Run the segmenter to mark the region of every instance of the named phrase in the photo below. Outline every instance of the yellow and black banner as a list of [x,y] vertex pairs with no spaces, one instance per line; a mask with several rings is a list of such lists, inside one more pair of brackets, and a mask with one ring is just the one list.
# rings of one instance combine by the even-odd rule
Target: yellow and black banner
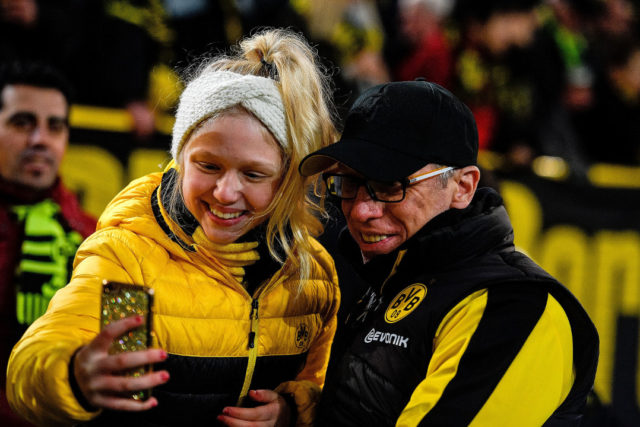
[[640,390],[640,370],[638,364],[640,329],[640,182],[637,176],[640,170],[610,165],[598,165],[591,169],[588,182],[557,181],[543,178],[534,174],[515,177],[504,177],[500,189],[514,226],[516,245],[569,288],[582,303],[597,327],[600,337],[600,356],[595,386],[595,393],[617,420],[614,425],[640,425],[638,390]]

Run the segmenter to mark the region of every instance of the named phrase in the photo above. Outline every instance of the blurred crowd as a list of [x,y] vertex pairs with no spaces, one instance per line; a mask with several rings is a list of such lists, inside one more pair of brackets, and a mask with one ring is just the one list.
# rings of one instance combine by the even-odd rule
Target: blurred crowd
[[640,166],[640,0],[218,0],[0,0],[0,61],[22,58],[47,60],[65,72],[76,88],[75,103],[123,108],[131,114],[135,138],[141,142],[153,140],[157,113],[172,114],[181,89],[179,77],[196,57],[224,49],[259,26],[293,27],[311,40],[334,75],[336,101],[343,113],[357,94],[369,86],[387,81],[423,78],[444,85],[470,106],[477,120],[481,149],[498,154],[505,168],[527,168],[538,155],[560,156],[578,173],[596,161]]

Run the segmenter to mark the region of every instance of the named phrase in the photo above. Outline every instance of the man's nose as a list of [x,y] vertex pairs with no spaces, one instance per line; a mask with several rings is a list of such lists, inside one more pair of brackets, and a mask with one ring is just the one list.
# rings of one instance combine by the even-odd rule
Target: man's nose
[[230,204],[238,200],[242,188],[242,184],[236,174],[232,172],[226,172],[217,180],[213,191],[213,195],[217,201],[223,204]]
[[29,136],[29,144],[32,146],[42,146],[47,145],[50,143],[52,136],[50,131],[46,125],[38,125],[34,127]]
[[372,199],[371,195],[368,192],[364,185],[363,185],[358,188],[355,199],[353,201],[353,206],[350,214],[356,219],[361,221],[365,221],[372,218],[381,217],[384,210],[384,203]]

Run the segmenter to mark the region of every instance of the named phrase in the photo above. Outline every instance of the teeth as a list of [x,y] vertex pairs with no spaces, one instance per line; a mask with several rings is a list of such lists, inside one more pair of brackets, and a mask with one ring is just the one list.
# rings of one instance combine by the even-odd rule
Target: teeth
[[386,235],[369,235],[361,234],[363,240],[368,243],[373,243],[378,242],[390,236]]
[[236,218],[242,215],[243,211],[231,213],[225,213],[218,211],[214,209],[210,209],[211,213],[212,213],[216,216],[222,219],[231,219]]

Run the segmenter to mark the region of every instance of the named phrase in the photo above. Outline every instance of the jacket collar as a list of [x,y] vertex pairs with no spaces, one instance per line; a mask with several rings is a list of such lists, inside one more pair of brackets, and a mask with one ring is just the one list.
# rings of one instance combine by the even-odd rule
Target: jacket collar
[[43,190],[38,190],[28,186],[6,180],[0,177],[0,199],[9,204],[31,204],[42,201],[47,198],[52,198],[54,193],[62,184],[60,178],[57,178],[51,187]]
[[401,247],[408,249],[408,254],[417,257],[431,269],[437,271],[451,268],[458,264],[466,262],[470,258],[498,247],[513,245],[513,230],[501,197],[496,191],[490,188],[482,188],[477,191],[471,204],[463,210],[451,209],[435,217]]
[[[152,192],[151,201],[154,217],[166,235],[183,249],[188,252],[202,251],[227,267],[238,281],[248,282],[249,287],[254,288],[267,277],[273,275],[281,266],[269,253],[265,236],[266,224],[262,224],[252,229],[234,243],[226,244],[216,244],[210,241],[205,235],[197,220],[186,207],[182,200],[170,216],[168,200],[174,186],[178,184],[178,171],[174,168],[168,168],[163,175],[160,186]],[[284,252],[281,247],[277,245],[276,250],[284,259]]]
[[[193,236],[199,224],[196,219],[186,207],[181,195],[181,199],[177,206],[176,211],[171,218],[181,229],[187,236]],[[169,197],[175,186],[179,183],[177,170],[175,168],[171,168],[164,173],[161,181],[159,198],[165,211],[169,212]]]

